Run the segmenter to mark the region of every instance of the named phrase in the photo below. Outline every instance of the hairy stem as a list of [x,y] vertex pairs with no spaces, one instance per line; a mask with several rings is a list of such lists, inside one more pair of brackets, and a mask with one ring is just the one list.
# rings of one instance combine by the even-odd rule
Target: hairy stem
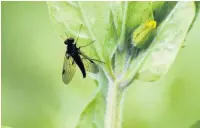
[[118,82],[109,82],[107,96],[106,103],[107,101],[106,106],[105,121],[104,128],[121,128],[122,116],[123,99],[123,93],[121,89],[120,91],[119,84]]

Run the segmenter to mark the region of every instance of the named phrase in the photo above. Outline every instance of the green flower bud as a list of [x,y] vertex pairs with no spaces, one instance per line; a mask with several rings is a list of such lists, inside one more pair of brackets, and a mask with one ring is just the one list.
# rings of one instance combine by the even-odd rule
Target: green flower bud
[[145,45],[147,40],[149,39],[150,35],[156,27],[156,23],[157,25],[156,21],[152,20],[149,21],[144,24],[142,24],[137,28],[136,29],[133,33],[132,40],[135,47],[142,49]]

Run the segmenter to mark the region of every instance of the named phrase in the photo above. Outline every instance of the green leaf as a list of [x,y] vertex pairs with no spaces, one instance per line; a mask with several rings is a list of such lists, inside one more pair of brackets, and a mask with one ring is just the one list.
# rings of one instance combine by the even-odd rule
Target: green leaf
[[92,99],[90,103],[87,106],[81,114],[81,116],[77,126],[75,127],[78,128],[102,128],[104,123],[104,122],[103,118],[104,120],[105,106],[105,102],[102,96],[100,90],[96,95],[94,99]]
[[107,90],[107,86],[106,86],[108,83],[107,79],[104,77],[106,77],[103,72],[104,71],[101,71],[97,78],[97,81],[99,81],[98,88],[95,93],[95,96],[94,96],[81,114],[78,122],[76,128],[103,128],[104,126],[104,118],[106,102],[105,99]]
[[120,23],[122,22],[121,27],[119,41],[118,39],[119,44],[117,52],[115,54],[115,69],[114,69],[117,76],[121,76],[127,63],[127,58],[129,57],[130,51],[129,51],[131,46],[130,45],[130,40],[133,30],[141,24],[141,22],[145,22],[151,19],[153,19],[152,10],[152,2],[125,2],[121,5],[123,5],[123,16],[122,14]]
[[[93,127],[97,127],[101,128],[103,125],[105,109],[103,109],[106,105],[105,100],[107,89],[108,82],[107,81],[107,77],[111,78],[110,75],[112,75],[111,60],[114,53],[116,49],[117,39],[118,39],[117,34],[117,29],[114,22],[114,18],[111,9],[113,4],[110,2],[47,2],[49,9],[49,13],[52,19],[52,21],[56,29],[63,41],[69,36],[76,37],[78,34],[78,30],[81,24],[83,24],[83,28],[81,30],[79,37],[78,45],[84,45],[93,40],[95,40],[95,42],[92,49],[90,46],[90,55],[93,55],[100,60],[106,63],[102,66],[103,70],[96,76],[94,76],[94,79],[97,79],[98,85],[98,89],[95,95],[86,107],[80,116],[80,119],[76,127],[84,127],[88,128]],[[85,53],[85,48],[84,51]]]
[[[157,31],[157,35],[154,40],[152,46],[148,49],[149,53],[145,62],[139,72],[138,75],[137,79],[144,81],[157,81],[161,77],[167,73],[171,65],[175,59],[177,55],[183,44],[185,38],[192,22],[195,15],[195,6],[194,2],[178,2],[176,6],[162,23],[158,29]],[[187,15],[187,18],[184,17]]]
[[110,10],[111,4],[110,2],[67,2],[61,1],[63,2],[47,2],[52,20],[55,27],[63,41],[67,38],[66,34],[75,38],[76,37],[78,36],[78,30],[81,24],[83,24],[79,37],[78,45],[83,45],[87,44],[92,41],[95,40],[94,47],[98,47],[97,48],[96,50],[90,50],[91,52],[95,52],[95,54],[100,60],[104,61],[104,59],[109,59],[105,57],[108,55],[104,54],[106,50],[106,53],[114,52],[115,48],[116,41],[115,28],[112,17],[112,14]]
[[[146,58],[150,52],[149,53],[149,49],[151,49],[153,43],[152,44],[152,39],[157,35],[153,33],[150,33],[150,38],[149,38],[144,35],[139,35],[149,39],[144,42],[145,46],[144,44],[145,47],[141,49],[139,49],[136,47],[131,48],[129,53],[126,54],[131,54],[129,58],[126,61],[126,70],[125,74],[122,79],[123,79],[122,84],[123,89],[126,86],[136,78],[139,70],[142,66]],[[157,28],[158,30],[161,23],[161,21],[163,21],[173,8],[176,4],[176,2],[152,2],[154,3],[148,5],[151,6],[147,9],[145,9],[151,11],[148,13],[150,16],[151,17],[146,16],[146,18],[143,15],[143,19],[147,19],[146,20],[146,21],[144,20],[144,22],[139,24],[137,28],[137,25],[136,27],[131,34],[133,34],[132,36],[134,36],[134,33],[139,27],[147,21],[151,20],[155,20],[157,23],[158,28]],[[131,42],[134,46],[134,40],[131,40]],[[145,75],[149,76],[150,75],[146,73]],[[153,10],[153,15],[152,13]],[[155,29],[154,31],[156,31]],[[146,47],[147,45],[148,47]],[[149,47],[150,45],[151,47]],[[143,12],[144,14],[144,11]]]

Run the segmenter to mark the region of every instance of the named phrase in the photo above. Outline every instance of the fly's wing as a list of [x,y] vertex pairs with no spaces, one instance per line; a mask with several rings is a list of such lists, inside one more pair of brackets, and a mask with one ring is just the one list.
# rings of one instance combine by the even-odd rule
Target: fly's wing
[[85,54],[82,52],[80,52],[80,53],[82,60],[83,63],[86,71],[96,74],[100,71],[99,70],[98,66],[94,61],[96,60],[91,59]]
[[76,66],[75,62],[74,62],[72,57],[67,58],[65,55],[64,60],[63,69],[62,74],[62,78],[64,83],[67,84],[71,81],[74,75],[76,70]]

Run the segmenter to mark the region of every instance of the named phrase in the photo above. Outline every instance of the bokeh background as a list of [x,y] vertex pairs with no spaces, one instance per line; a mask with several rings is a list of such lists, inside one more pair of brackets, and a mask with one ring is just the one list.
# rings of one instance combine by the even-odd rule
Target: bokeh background
[[[52,24],[48,13],[48,9],[45,2],[2,2],[1,5],[1,25],[2,41],[1,39],[2,51],[2,103],[2,125],[14,128],[72,128],[77,122],[79,115],[87,104],[94,93],[96,86],[94,82],[91,78],[82,79],[81,73],[77,70],[74,78],[68,86],[64,85],[61,78],[61,73],[65,48],[63,42],[56,32]],[[167,75],[161,81],[154,83],[148,83],[137,81],[127,89],[124,106],[124,115],[123,128],[188,128],[198,120],[200,120],[200,56],[200,39],[199,35],[200,31],[200,13],[197,18],[186,39],[185,44],[186,47],[182,48]]]

